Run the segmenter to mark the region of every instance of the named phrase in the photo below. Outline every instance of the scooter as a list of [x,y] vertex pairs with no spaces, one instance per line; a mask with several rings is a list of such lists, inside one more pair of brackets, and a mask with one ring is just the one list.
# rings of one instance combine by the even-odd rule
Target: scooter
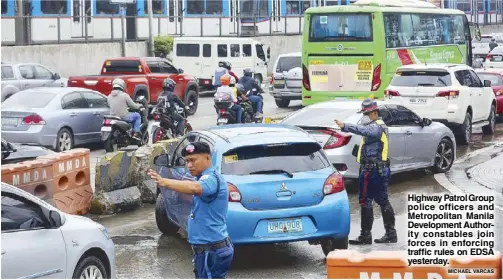
[[130,109],[131,112],[138,112],[141,116],[141,122],[140,133],[141,139],[137,139],[133,137],[134,134],[132,129],[133,125],[121,119],[120,117],[111,115],[105,115],[102,128],[101,129],[101,139],[104,143],[105,152],[114,152],[121,148],[127,147],[130,145],[135,144],[139,147],[148,144],[149,139],[148,126],[148,120],[147,101],[144,96],[139,96],[135,101],[143,106],[138,110],[134,110]]
[[[217,112],[217,124],[218,126],[226,124],[234,124],[238,123],[237,118],[235,111],[230,110],[232,103],[232,99],[227,95],[216,95],[214,99],[214,107]],[[252,103],[248,100],[245,99],[240,102],[240,106],[241,106],[243,110],[242,119],[242,123],[251,123],[253,119],[253,110]]]
[[[182,135],[178,135],[176,128],[178,125],[178,121],[173,120],[171,116],[167,111],[164,104],[158,102],[157,106],[153,110],[153,115],[154,121],[152,127],[152,142],[155,143],[159,141],[174,138]],[[175,105],[175,110],[184,118],[185,124],[184,135],[191,131],[192,131],[192,125],[188,122],[185,109]]]
[[255,115],[253,112],[257,112],[257,107],[256,103],[250,102],[252,101],[246,100],[252,105],[252,115],[251,113],[253,123],[261,123],[263,122],[263,109],[264,105],[262,93],[264,92],[263,89],[260,89],[259,93],[254,87],[253,89],[247,92],[246,96],[255,95],[259,96],[262,100],[262,112],[260,112],[262,115],[261,117],[255,117]]

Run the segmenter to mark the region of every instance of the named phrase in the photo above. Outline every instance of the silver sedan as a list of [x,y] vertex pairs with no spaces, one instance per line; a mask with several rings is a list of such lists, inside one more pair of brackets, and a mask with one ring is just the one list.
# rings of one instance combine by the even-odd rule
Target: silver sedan
[[35,144],[51,148],[59,152],[69,150],[78,145],[101,141],[101,129],[105,115],[109,114],[109,109],[106,97],[98,92],[82,88],[64,87],[66,88],[36,88],[24,90],[16,93],[2,103],[1,127],[2,131],[2,138],[12,143]]
[[[380,116],[389,128],[389,155],[392,173],[396,173],[424,168],[431,168],[436,172],[445,172],[450,169],[455,159],[456,143],[452,131],[444,125],[419,116],[403,106],[383,103],[378,101]],[[353,149],[360,144],[361,136],[341,132],[333,120],[337,119],[347,123],[361,124],[363,115],[357,112],[361,107],[361,100],[341,100],[318,103],[304,108],[288,116],[280,123],[298,126],[311,134],[323,147],[329,159],[336,169],[342,173],[345,178],[358,178],[359,165],[353,155]]]

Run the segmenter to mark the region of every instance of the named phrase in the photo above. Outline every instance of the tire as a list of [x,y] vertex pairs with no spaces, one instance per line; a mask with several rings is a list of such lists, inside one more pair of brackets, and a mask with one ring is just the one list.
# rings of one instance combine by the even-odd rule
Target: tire
[[290,102],[290,100],[280,99],[275,99],[275,101],[276,105],[280,108],[287,108],[289,106]]
[[321,245],[323,252],[326,256],[332,251],[336,250],[337,249],[347,249],[348,247],[348,237],[344,237],[346,238],[338,238],[340,239],[333,238],[329,238],[321,240]]
[[57,136],[56,147],[56,151],[59,152],[67,151],[73,149],[74,145],[74,142],[73,135],[70,131],[70,130],[66,128],[62,128],[58,133]]
[[163,197],[162,193],[159,193],[156,200],[155,214],[156,222],[158,228],[163,234],[170,235],[174,235],[178,232],[179,228],[179,227],[170,221],[167,215],[166,210],[164,197]]
[[163,132],[164,128],[159,127],[155,129],[152,134],[152,144],[154,144],[158,142],[159,141],[163,140],[163,136],[164,134]]
[[449,140],[445,138],[440,141],[440,142],[437,148],[434,163],[432,170],[435,173],[445,173],[451,168],[454,161],[454,147],[453,143]]
[[253,119],[252,116],[251,116],[247,113],[246,113],[243,115],[244,119],[244,123],[251,123]]
[[146,131],[145,132],[142,138],[142,143],[140,143],[136,146],[140,147],[144,145],[148,145],[149,143],[149,135],[148,130]]
[[472,117],[471,115],[468,111],[465,116],[465,119],[459,130],[458,140],[459,144],[463,145],[467,145],[471,140],[472,130]]
[[495,112],[496,110],[494,105],[492,105],[491,108],[490,114],[488,119],[489,123],[488,125],[482,127],[483,134],[490,135],[494,134],[496,127],[496,117]]
[[115,152],[119,149],[118,148],[117,144],[113,144],[112,139],[112,137],[109,137],[104,143],[104,148],[107,153]]
[[[76,267],[75,271],[74,271],[72,279],[78,279],[82,277],[83,275],[85,279],[109,279],[110,277],[107,273],[106,269],[102,261],[98,258],[94,256],[88,256],[81,260],[80,260]],[[101,277],[85,277],[86,275],[86,271],[89,273],[96,272],[94,273],[101,274]],[[91,276],[93,275],[88,275]]]
[[[196,92],[196,91],[191,89],[191,90],[188,91],[186,96],[185,99],[185,103],[187,107],[188,105],[190,109],[187,111],[187,115],[193,115],[196,113],[198,106],[198,96]],[[193,103],[192,104],[192,105],[189,104]]]

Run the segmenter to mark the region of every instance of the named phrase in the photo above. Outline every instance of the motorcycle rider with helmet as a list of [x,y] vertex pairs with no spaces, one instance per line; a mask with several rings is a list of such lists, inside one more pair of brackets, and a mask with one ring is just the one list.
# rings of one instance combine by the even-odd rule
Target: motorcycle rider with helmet
[[258,86],[256,81],[253,77],[253,71],[249,68],[243,70],[243,72],[244,76],[239,79],[239,84],[243,85],[245,92],[250,92],[247,96],[248,99],[252,102],[256,104],[257,113],[256,111],[255,116],[256,117],[262,117],[262,98],[256,94],[261,93],[262,89],[259,84]]
[[140,141],[141,137],[141,130],[140,132],[141,124],[141,115],[137,112],[129,112],[129,109],[138,110],[143,106],[134,102],[131,98],[125,91],[126,87],[126,82],[122,79],[118,78],[113,80],[112,85],[112,91],[107,98],[108,103],[110,108],[110,114],[119,117],[125,121],[129,123],[133,124],[133,137]]
[[231,75],[235,80],[236,83],[237,81],[238,83],[239,79],[235,73],[231,70],[232,68],[232,64],[230,62],[226,61],[226,63],[225,61],[223,65],[227,70],[229,75]]
[[231,101],[232,99],[232,105],[228,108],[236,113],[237,123],[242,123],[242,116],[243,112],[242,108],[239,104],[238,102],[237,95],[235,95],[235,88],[229,86],[231,82],[232,77],[228,74],[224,75],[219,79],[222,85],[222,86],[218,88],[216,94],[215,92],[215,97],[220,96],[225,96],[230,97]]
[[176,130],[177,135],[184,135],[185,125],[185,120],[176,110],[175,104],[188,111],[190,108],[184,104],[184,102],[174,93],[174,89],[177,83],[171,78],[166,78],[163,82],[163,92],[159,95],[160,99],[164,98],[166,103],[165,108],[167,109],[167,113],[170,115],[173,120],[178,122]]
[[226,69],[230,67],[228,62],[224,61],[220,61],[218,64],[218,68],[215,71],[214,76],[214,80],[213,84],[215,88],[217,88],[221,86],[221,84],[220,80],[223,75],[229,74],[229,70],[228,69]]

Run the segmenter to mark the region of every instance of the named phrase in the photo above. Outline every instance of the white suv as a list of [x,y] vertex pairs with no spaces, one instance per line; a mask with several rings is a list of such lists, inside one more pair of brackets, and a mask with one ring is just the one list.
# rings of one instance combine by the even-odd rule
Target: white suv
[[467,144],[471,139],[472,127],[482,127],[484,134],[493,134],[495,129],[496,100],[489,81],[482,81],[473,69],[466,65],[442,64],[431,64],[427,65],[413,64],[399,67],[384,94],[385,100],[390,103],[403,105],[424,117],[443,123],[451,128],[461,144]]

